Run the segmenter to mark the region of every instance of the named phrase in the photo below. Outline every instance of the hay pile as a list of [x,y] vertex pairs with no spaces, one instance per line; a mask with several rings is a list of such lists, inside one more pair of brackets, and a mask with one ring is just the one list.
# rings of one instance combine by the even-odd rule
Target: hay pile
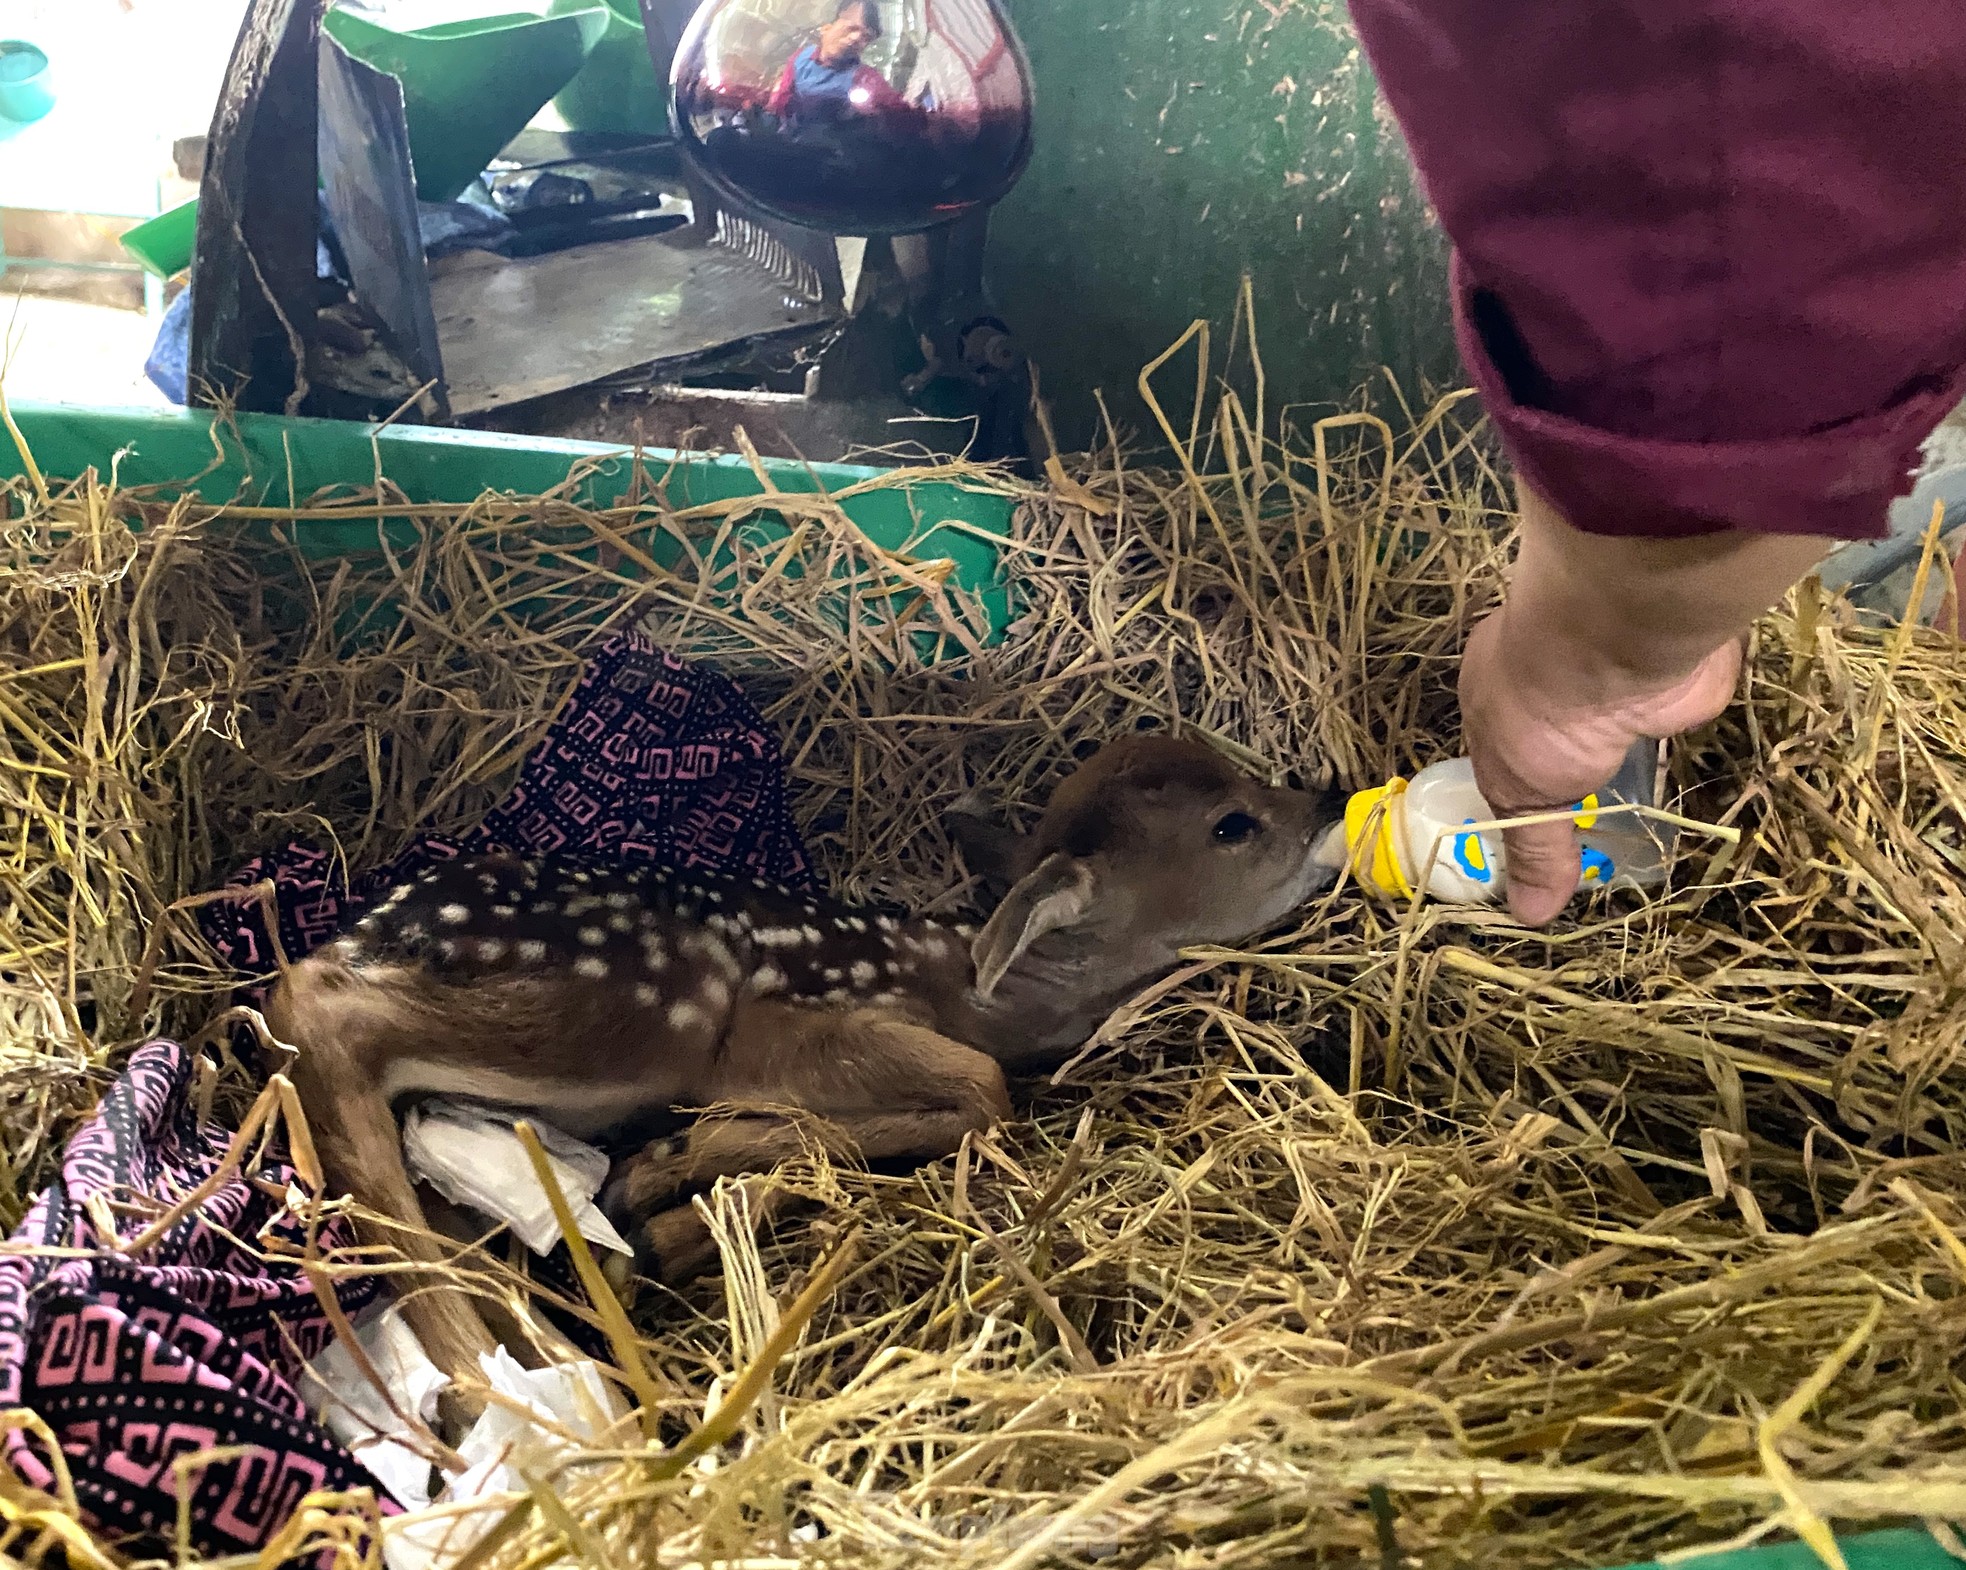
[[[654,1428],[673,1444],[788,1330],[760,1400],[718,1408],[730,1438],[688,1468],[636,1458],[640,1429],[550,1480],[559,1507],[518,1506],[489,1563],[612,1565],[1252,1565],[1607,1566],[1764,1532],[1966,1515],[1966,1433],[1958,1361],[1966,1270],[1966,990],[1966,718],[1958,645],[1935,634],[1875,631],[1809,594],[1761,627],[1744,702],[1673,758],[1686,810],[1742,828],[1740,844],[1689,842],[1666,899],[1599,898],[1544,934],[1483,910],[1374,908],[1343,888],[1247,953],[1209,953],[1119,1017],[1060,1081],[1022,1087],[1031,1115],[914,1177],[875,1177],[811,1158],[780,1178],[828,1214],[753,1240],[724,1189],[725,1278],[637,1305]],[[634,563],[660,531],[706,563],[757,503],[666,512],[654,472],[646,504],[591,515],[561,496],[416,510],[412,544],[354,561],[307,561],[287,519],[166,506],[93,477],[14,485],[0,588],[0,1050],[7,1079],[0,1215],[10,1226],[125,1046],[158,1029],[193,1036],[215,1015],[223,982],[168,906],[282,833],[330,837],[364,866],[423,829],[464,826],[496,799],[603,629],[638,616],[669,645],[714,655],[764,701],[786,740],[800,818],[836,887],[946,910],[967,900],[939,814],[973,785],[1028,801],[1087,744],[1139,725],[1182,723],[1260,768],[1360,786],[1455,752],[1454,654],[1506,560],[1505,496],[1454,399],[1390,426],[1361,415],[1264,431],[1264,410],[1216,390],[1197,401],[1177,472],[1136,469],[1109,450],[1023,499],[1008,564],[1024,599],[1012,638],[982,649],[976,609],[924,567],[869,546],[822,500],[796,504],[808,572],[786,576],[781,549],[745,543],[725,568],[652,580]],[[846,1223],[858,1246],[803,1326],[787,1307]],[[133,1012],[134,972],[160,922],[165,963]],[[358,1543],[359,1517],[325,1513],[323,1538]],[[946,633],[942,663],[923,663],[923,630]]]

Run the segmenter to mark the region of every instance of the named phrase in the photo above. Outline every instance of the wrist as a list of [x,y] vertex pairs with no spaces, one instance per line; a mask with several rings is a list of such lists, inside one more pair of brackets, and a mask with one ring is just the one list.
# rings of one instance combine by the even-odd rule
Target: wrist
[[1649,630],[1630,627],[1614,616],[1591,617],[1576,607],[1555,607],[1512,593],[1495,612],[1495,674],[1554,723],[1572,716],[1611,716],[1635,703],[1645,702],[1692,679],[1724,639],[1705,644],[1684,638],[1660,638]]

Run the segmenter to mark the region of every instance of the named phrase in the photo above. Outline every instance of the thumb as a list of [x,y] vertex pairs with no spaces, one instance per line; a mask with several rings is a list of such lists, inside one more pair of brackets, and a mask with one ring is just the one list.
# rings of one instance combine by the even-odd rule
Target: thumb
[[1580,854],[1574,829],[1569,822],[1552,822],[1504,830],[1508,905],[1515,917],[1531,926],[1543,926],[1563,911],[1576,889],[1580,878]]

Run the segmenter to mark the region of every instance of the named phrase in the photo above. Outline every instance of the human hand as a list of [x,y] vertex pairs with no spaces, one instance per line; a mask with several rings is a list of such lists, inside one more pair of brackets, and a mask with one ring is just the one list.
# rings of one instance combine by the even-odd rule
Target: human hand
[[[1591,668],[1591,653],[1544,629],[1519,627],[1507,603],[1473,629],[1461,663],[1459,686],[1465,741],[1478,787],[1498,818],[1564,810],[1610,781],[1633,745],[1642,737],[1662,738],[1696,728],[1719,716],[1729,702],[1741,672],[1742,641],[1730,638],[1679,678],[1624,679]],[[1541,926],[1559,914],[1577,889],[1581,859],[1575,828],[1563,821],[1508,829],[1504,833],[1508,907],[1524,923]]]
[[[1707,723],[1727,706],[1741,672],[1746,634],[1753,621],[1821,560],[1829,543],[1814,537],[1720,532],[1672,540],[1594,535],[1575,528],[1530,486],[1518,483],[1521,528],[1511,580],[1501,608],[1472,630],[1459,675],[1464,734],[1477,785],[1499,817],[1564,810],[1609,782],[1636,740],[1671,736]],[[1551,921],[1574,893],[1580,870],[1575,830],[1562,821],[1504,833],[1510,908],[1531,926]]]

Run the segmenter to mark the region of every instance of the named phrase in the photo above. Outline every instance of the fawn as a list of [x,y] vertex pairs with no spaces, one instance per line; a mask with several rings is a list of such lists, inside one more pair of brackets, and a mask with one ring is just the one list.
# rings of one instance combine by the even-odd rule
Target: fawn
[[[1332,879],[1311,854],[1337,800],[1253,782],[1201,743],[1137,734],[1108,745],[1058,786],[1033,833],[1017,834],[964,811],[952,815],[966,861],[1000,899],[981,929],[855,907],[760,883],[636,866],[606,871],[498,855],[452,861],[401,887],[277,982],[265,1011],[274,1038],[298,1049],[292,1072],[328,1180],[370,1210],[422,1228],[427,1213],[405,1168],[394,1109],[418,1097],[454,1097],[536,1115],[574,1135],[635,1152],[616,1162],[603,1202],[649,1272],[677,1280],[713,1253],[685,1192],[722,1176],[762,1172],[803,1149],[799,1112],[830,1121],[866,1160],[936,1160],[1010,1112],[1004,1072],[1057,1060],[1083,1043],[1108,1013],[1195,943],[1235,943],[1272,925]],[[434,1362],[455,1379],[468,1376],[493,1338],[464,1292],[426,1288],[407,1298],[404,1311]],[[421,1264],[442,1258],[436,1241],[413,1231],[394,1240]],[[689,1110],[719,1105],[760,1110],[691,1123]],[[642,1142],[687,1124],[683,1137]]]

